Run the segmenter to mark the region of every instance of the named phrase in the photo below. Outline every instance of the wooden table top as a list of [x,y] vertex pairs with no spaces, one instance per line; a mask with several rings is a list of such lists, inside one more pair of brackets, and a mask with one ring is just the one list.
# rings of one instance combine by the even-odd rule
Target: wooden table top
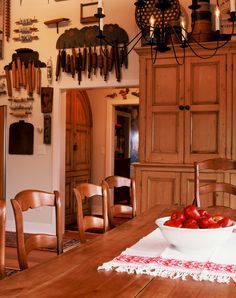
[[[185,281],[134,274],[120,273],[114,271],[97,271],[97,267],[119,255],[124,249],[131,246],[136,243],[139,239],[148,234],[156,228],[155,221],[158,217],[170,215],[173,210],[177,210],[177,207],[172,207],[164,205],[157,205],[147,212],[128,222],[87,243],[81,245],[46,262],[19,273],[0,281],[0,297],[30,297],[34,298],[41,297],[63,297],[67,298],[78,297],[123,297],[127,298],[132,297],[182,297],[236,297],[236,285],[233,281],[229,284],[193,281],[190,277]],[[227,212],[233,219],[236,219],[236,210],[229,209]],[[217,208],[214,212],[217,213],[222,212],[222,210]]]

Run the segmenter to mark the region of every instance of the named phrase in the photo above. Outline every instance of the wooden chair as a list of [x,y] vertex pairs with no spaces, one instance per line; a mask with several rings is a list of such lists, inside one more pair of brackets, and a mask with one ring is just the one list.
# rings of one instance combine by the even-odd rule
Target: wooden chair
[[[109,230],[108,213],[108,207],[107,188],[103,182],[101,186],[89,183],[80,183],[74,188],[74,192],[76,197],[77,205],[77,221],[80,239],[83,244],[88,239],[95,236],[99,233],[104,233]],[[96,197],[101,201],[102,209],[102,214],[99,215],[92,211],[92,199]],[[86,206],[85,211],[83,206]]]
[[[16,229],[17,247],[17,251],[20,269],[23,270],[29,268],[27,255],[33,250],[43,248],[56,248],[57,254],[61,254],[63,252],[62,241],[62,217],[61,202],[60,197],[58,191],[51,192],[47,192],[39,190],[32,190],[30,189],[19,192],[11,202],[13,207],[15,219]],[[53,207],[55,208],[56,224],[56,235],[42,234],[32,234],[25,239],[23,227],[23,213],[29,209],[33,209],[44,206]]]
[[135,182],[133,178],[128,178],[120,176],[117,176],[113,175],[115,176],[110,176],[106,177],[104,181],[106,182],[109,189],[111,190],[117,188],[126,187],[130,188],[129,189],[130,197],[130,203],[129,205],[119,204],[115,204],[111,206],[111,191],[109,193],[109,211],[108,209],[109,220],[111,227],[113,227],[122,223],[136,216],[136,195]]
[[0,200],[0,279],[4,278],[5,276],[5,230],[6,212],[6,207],[5,200],[1,199]]
[[[224,170],[222,171],[232,170],[236,169],[236,160],[233,160],[221,158],[217,158],[213,159],[209,159],[204,161],[194,163],[194,195],[195,195],[193,203],[200,208],[201,204],[200,195],[210,193],[223,192],[228,193],[234,195],[236,195],[236,186],[232,185],[228,183],[220,182],[216,182],[200,186],[200,172],[203,170]],[[214,204],[216,203],[215,201]]]

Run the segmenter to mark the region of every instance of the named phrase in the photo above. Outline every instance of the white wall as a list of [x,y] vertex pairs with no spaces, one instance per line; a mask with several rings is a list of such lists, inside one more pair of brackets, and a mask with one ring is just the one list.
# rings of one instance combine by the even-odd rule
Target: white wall
[[[7,221],[7,230],[14,230],[13,212],[10,204],[10,200],[15,194],[23,189],[30,188],[42,189],[50,191],[54,189],[59,189],[61,193],[62,199],[64,199],[63,179],[64,163],[64,128],[65,113],[63,106],[65,97],[61,94],[63,90],[69,88],[96,88],[113,86],[136,85],[138,81],[138,59],[137,55],[134,51],[129,57],[129,69],[122,71],[122,80],[120,83],[116,81],[114,73],[106,83],[101,77],[95,77],[90,80],[83,77],[80,87],[76,79],[72,79],[68,74],[63,74],[57,83],[53,77],[54,97],[52,119],[52,145],[43,145],[43,134],[38,132],[37,128],[43,128],[43,115],[40,109],[40,96],[34,95],[33,116],[25,120],[34,124],[34,155],[6,155],[7,177],[6,176]],[[55,69],[57,52],[56,47],[56,42],[58,38],[66,29],[73,28],[82,28],[80,21],[80,5],[81,1],[73,0],[55,2],[54,0],[41,0],[22,0],[22,6],[18,0],[11,0],[11,37],[9,42],[4,41],[4,59],[0,61],[0,69],[4,70],[4,66],[10,63],[12,59],[12,55],[16,49],[27,47],[39,52],[39,57],[41,61],[46,62],[49,57],[52,57],[54,67],[53,72],[55,75]],[[127,31],[131,37],[137,32],[134,16],[134,6],[132,1],[120,0],[104,0],[104,5],[106,17],[104,23],[116,23]],[[22,18],[32,18],[34,17],[39,20],[35,25],[39,30],[37,33],[39,40],[28,43],[21,43],[12,40],[12,37],[17,35],[12,30],[17,28],[15,22]],[[28,221],[27,230],[29,232],[36,228],[36,223],[45,223],[46,228],[48,228],[54,217],[44,213],[44,216],[37,219],[32,214],[25,219]],[[69,18],[70,22],[68,26],[64,27],[59,26],[59,34],[56,33],[56,27],[49,27],[44,24],[45,21],[61,17]],[[7,152],[8,150],[9,124],[20,120],[10,116],[8,109],[7,122]],[[42,86],[47,86],[46,73],[46,69],[42,69]],[[1,96],[1,104],[9,105],[8,97]],[[25,92],[18,93],[13,90],[13,96],[26,96]],[[83,3],[95,2],[83,0]]]

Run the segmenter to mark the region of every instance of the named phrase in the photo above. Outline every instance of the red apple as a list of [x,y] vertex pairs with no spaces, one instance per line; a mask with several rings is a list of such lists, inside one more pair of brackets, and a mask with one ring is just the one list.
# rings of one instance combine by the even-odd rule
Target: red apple
[[222,215],[218,214],[213,216],[212,217],[215,223],[216,222],[217,223],[218,222],[224,218]]
[[223,227],[228,227],[233,225],[233,221],[229,218],[228,217],[224,217],[224,218],[218,221],[218,224],[222,226]]
[[179,228],[183,227],[182,226],[182,223],[180,221],[174,220],[168,220],[163,224],[166,226],[174,227]]
[[171,220],[178,220],[176,221],[184,222],[185,221],[185,217],[183,213],[184,212],[180,212],[176,211],[178,212],[173,212],[171,216]]
[[199,226],[196,220],[194,219],[188,219],[184,221],[182,227],[183,228],[198,229],[199,227]]
[[213,219],[211,218],[213,217],[201,217],[198,221],[198,223],[199,227],[204,229],[209,228],[209,225],[213,223],[215,223]]
[[197,220],[201,217],[196,207],[192,205],[190,205],[185,208],[184,209],[184,215],[185,215],[187,219],[193,219]]
[[211,215],[204,209],[199,209],[198,211],[200,215],[200,217],[210,217]]
[[221,225],[219,223],[213,222],[215,223],[211,223],[208,227],[210,229],[217,228],[221,228]]

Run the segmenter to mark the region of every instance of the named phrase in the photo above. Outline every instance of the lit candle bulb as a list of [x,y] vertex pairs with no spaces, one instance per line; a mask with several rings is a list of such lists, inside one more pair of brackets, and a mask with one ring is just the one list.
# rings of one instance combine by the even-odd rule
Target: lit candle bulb
[[185,41],[186,39],[186,27],[185,29],[186,24],[185,26],[185,21],[183,17],[181,19],[181,24],[182,30],[181,28],[182,37],[182,41]]
[[102,8],[103,7],[102,4],[102,0],[98,0],[98,8]]
[[218,6],[217,5],[215,12],[215,30],[218,31],[220,30],[220,11]]
[[235,0],[230,0],[230,12],[235,12],[236,10],[235,4]]
[[[99,28],[102,32],[103,30],[103,25],[104,27],[103,18],[100,18],[99,21]],[[102,8],[102,14],[104,14],[104,10]]]
[[153,15],[152,14],[149,21],[150,27],[150,38],[153,38],[153,34],[154,30],[155,19]]

